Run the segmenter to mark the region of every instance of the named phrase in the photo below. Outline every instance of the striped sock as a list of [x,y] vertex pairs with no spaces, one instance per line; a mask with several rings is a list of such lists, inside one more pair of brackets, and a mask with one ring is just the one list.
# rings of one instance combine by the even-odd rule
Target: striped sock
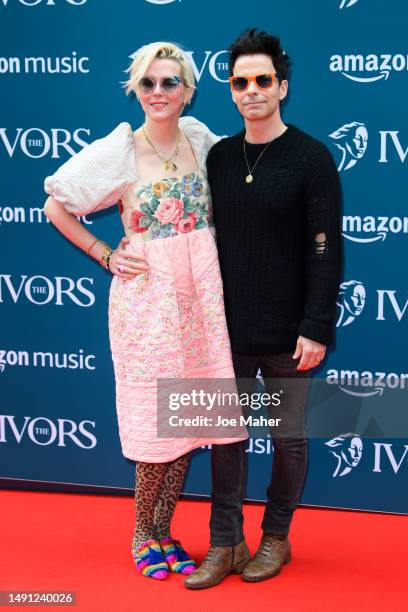
[[195,563],[186,552],[178,540],[174,540],[170,536],[159,541],[165,558],[171,571],[185,575],[191,574],[195,568]]
[[158,541],[153,539],[149,539],[141,544],[134,555],[137,569],[142,575],[156,579],[162,580],[166,578],[168,574],[169,568],[166,561]]

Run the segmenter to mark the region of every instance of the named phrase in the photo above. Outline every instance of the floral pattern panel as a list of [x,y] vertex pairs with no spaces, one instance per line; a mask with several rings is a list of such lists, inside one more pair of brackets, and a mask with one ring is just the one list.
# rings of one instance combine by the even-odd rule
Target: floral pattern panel
[[205,178],[197,171],[179,178],[170,178],[140,186],[135,186],[135,193],[139,203],[139,209],[134,209],[131,214],[129,230],[142,235],[145,240],[162,238],[174,236],[211,226],[211,202],[208,184]]

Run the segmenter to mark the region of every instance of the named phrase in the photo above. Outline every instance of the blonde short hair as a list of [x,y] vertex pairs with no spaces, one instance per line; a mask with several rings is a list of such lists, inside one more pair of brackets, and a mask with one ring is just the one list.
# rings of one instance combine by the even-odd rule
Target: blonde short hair
[[172,59],[179,63],[181,69],[181,73],[184,84],[188,87],[195,88],[195,79],[192,65],[186,53],[179,47],[173,43],[167,42],[154,42],[142,47],[137,51],[131,64],[125,72],[130,72],[130,78],[123,84],[126,89],[126,95],[136,91],[139,81],[145,74],[152,61],[157,58]]

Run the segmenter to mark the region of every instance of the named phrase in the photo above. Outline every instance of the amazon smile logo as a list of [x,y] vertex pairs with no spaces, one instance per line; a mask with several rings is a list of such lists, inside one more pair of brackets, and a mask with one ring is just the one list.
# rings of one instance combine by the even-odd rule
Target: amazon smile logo
[[336,385],[342,392],[355,397],[367,397],[382,396],[386,389],[408,389],[408,373],[398,373],[392,372],[345,370],[329,369],[326,374],[326,383],[332,385]]
[[329,68],[331,72],[338,72],[345,77],[350,80],[361,83],[369,83],[381,80],[387,80],[392,72],[404,72],[408,71],[408,54],[403,54],[399,53],[394,55],[390,54],[369,54],[365,56],[361,54],[332,55],[330,58]]
[[364,244],[380,241],[384,241],[389,234],[408,234],[408,217],[386,216],[376,216],[368,215],[364,217],[356,215],[343,215],[342,231],[342,235],[347,239],[354,242]]

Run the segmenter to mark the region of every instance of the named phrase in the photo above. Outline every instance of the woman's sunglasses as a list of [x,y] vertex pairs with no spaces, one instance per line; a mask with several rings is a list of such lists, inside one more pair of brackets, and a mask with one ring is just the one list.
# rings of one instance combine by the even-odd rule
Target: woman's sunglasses
[[254,82],[256,86],[262,89],[269,89],[274,85],[275,81],[279,79],[278,75],[275,72],[270,74],[263,74],[255,76],[249,76],[245,77],[233,76],[229,77],[230,86],[232,90],[241,92],[247,90],[249,86],[250,82]]
[[[161,89],[165,92],[169,93],[173,92],[178,88],[182,82],[181,78],[177,76],[172,76],[163,78],[159,81]],[[150,93],[154,91],[156,87],[158,81],[149,77],[142,77],[139,82],[139,86],[141,90],[145,93]]]

